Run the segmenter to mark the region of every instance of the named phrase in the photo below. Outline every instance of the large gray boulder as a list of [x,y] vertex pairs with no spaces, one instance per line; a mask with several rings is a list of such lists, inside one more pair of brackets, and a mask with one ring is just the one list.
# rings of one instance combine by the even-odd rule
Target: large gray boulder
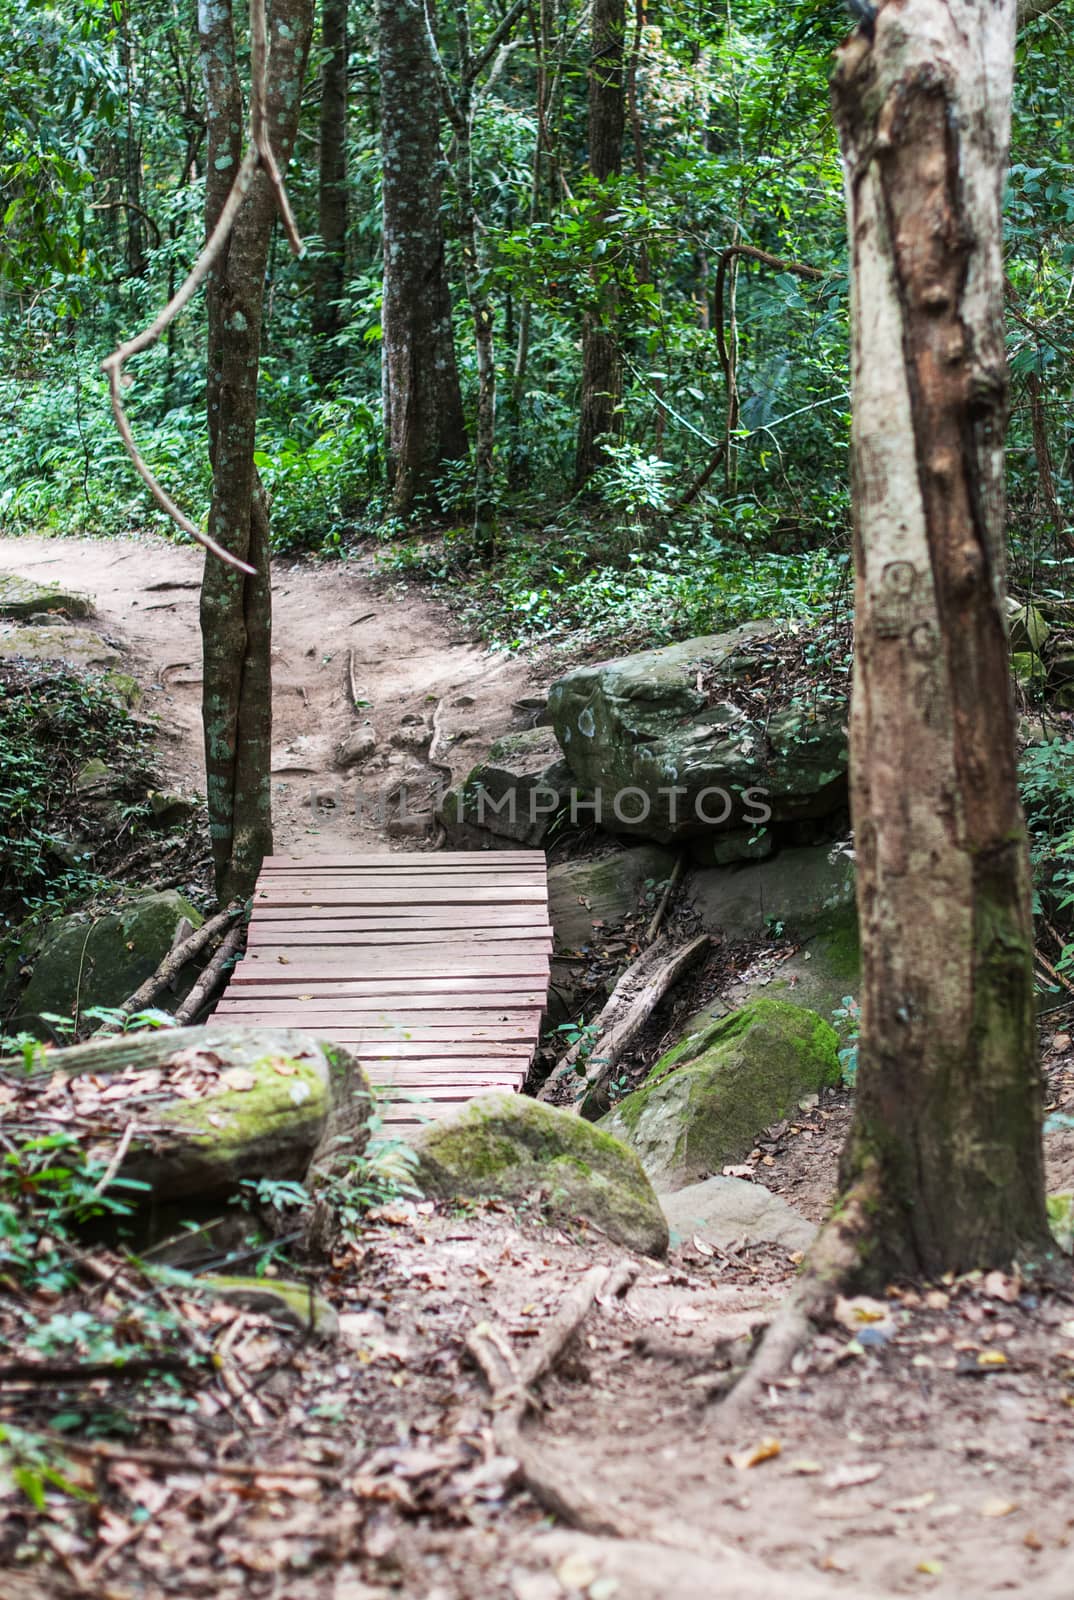
[[762,998],[688,1036],[659,1059],[640,1088],[624,1098],[599,1123],[600,1127],[635,1150],[654,1184],[661,1190],[674,1190],[719,1172],[725,1164],[739,1161],[749,1152],[759,1131],[790,1113],[802,1097],[839,1082],[838,1038],[833,1028],[816,1013],[782,1000]]
[[659,1197],[670,1231],[672,1246],[689,1242],[694,1236],[723,1249],[735,1243],[774,1243],[792,1251],[804,1251],[811,1245],[817,1228],[780,1197],[761,1185],[733,1177],[716,1176]]
[[853,862],[841,851],[832,852],[827,845],[784,850],[766,860],[724,868],[708,868],[692,871],[685,881],[684,894],[697,911],[703,927],[733,942],[775,932],[802,938],[826,929],[855,906],[855,876]]
[[736,833],[745,842],[765,820],[781,821],[829,815],[846,798],[846,705],[818,700],[793,703],[776,710],[743,694],[781,628],[777,622],[753,622],[724,634],[698,638],[572,671],[551,687],[548,715],[577,784],[601,799],[600,824],[609,831],[667,841],[707,835],[717,828]]
[[484,1096],[467,1104],[457,1115],[424,1127],[415,1140],[419,1161],[416,1181],[427,1195],[441,1199],[496,1198],[519,1204],[537,1202],[548,1215],[568,1225],[580,1218],[589,1221],[617,1243],[646,1254],[662,1256],[668,1247],[668,1228],[654,1191],[635,1154],[612,1136],[577,1116],[520,1095],[503,1093]]
[[437,815],[452,843],[497,842],[533,847],[540,846],[565,803],[572,778],[555,737],[548,727],[539,727],[501,736],[490,748],[486,758],[471,770],[463,783],[446,791]]
[[87,595],[66,588],[58,583],[41,583],[10,573],[0,573],[0,618],[16,621],[28,620],[39,615],[61,613],[71,618],[85,618],[95,615],[93,603]]
[[[79,913],[63,918],[40,933],[26,933],[19,958],[30,970],[29,979],[16,1000],[8,1031],[25,1029],[46,1040],[55,1036],[53,1028],[42,1017],[46,1013],[68,1019],[93,1007],[118,1007],[152,975],[182,935],[201,926],[202,915],[176,890],[167,890],[134,898],[115,910],[103,914]],[[180,997],[194,980],[194,968],[180,978],[174,999]]]
[[646,890],[661,891],[675,866],[674,852],[655,845],[641,845],[617,850],[596,859],[577,859],[552,866],[548,874],[549,910],[557,950],[576,950],[592,942],[594,933],[621,922],[636,911]]

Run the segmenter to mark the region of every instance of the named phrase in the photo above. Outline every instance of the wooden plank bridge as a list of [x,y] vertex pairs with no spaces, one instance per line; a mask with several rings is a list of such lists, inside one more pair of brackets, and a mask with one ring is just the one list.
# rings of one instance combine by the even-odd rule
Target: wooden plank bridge
[[223,1021],[308,1029],[352,1050],[374,1083],[394,1090],[384,1117],[397,1131],[455,1111],[464,1101],[493,1089],[520,1090],[532,1059],[547,993],[552,936],[548,915],[546,860],[541,850],[266,858],[255,892],[246,955],[237,965],[215,1014]]

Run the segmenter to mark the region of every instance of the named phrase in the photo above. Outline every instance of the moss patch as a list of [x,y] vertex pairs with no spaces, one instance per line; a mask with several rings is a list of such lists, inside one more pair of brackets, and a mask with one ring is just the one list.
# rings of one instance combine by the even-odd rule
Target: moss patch
[[562,1223],[586,1219],[624,1246],[658,1256],[667,1250],[667,1226],[654,1193],[637,1157],[612,1135],[574,1115],[520,1096],[496,1093],[472,1102],[454,1117],[422,1130],[416,1142],[419,1158],[417,1181],[427,1194],[441,1199],[498,1198],[517,1203],[539,1201],[546,1213]]
[[709,1175],[746,1155],[761,1129],[789,1114],[802,1096],[839,1081],[838,1038],[833,1028],[814,1011],[766,996],[686,1037],[655,1064],[646,1083],[601,1120],[603,1128],[635,1149],[651,1179],[661,1187],[676,1188]]

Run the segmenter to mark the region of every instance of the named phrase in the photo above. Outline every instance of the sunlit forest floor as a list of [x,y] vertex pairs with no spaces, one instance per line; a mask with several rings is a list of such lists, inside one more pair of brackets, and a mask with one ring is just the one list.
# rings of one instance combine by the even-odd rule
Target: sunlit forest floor
[[[728,1428],[719,1409],[728,1374],[793,1279],[800,1258],[773,1245],[717,1247],[694,1237],[661,1262],[641,1260],[595,1303],[575,1337],[556,1348],[523,1427],[524,1453],[505,1453],[487,1386],[466,1346],[479,1328],[520,1362],[554,1330],[557,1313],[595,1265],[621,1269],[624,1255],[591,1227],[568,1233],[494,1206],[452,1211],[401,1201],[372,1212],[358,1243],[341,1245],[309,1282],[339,1318],[334,1338],[322,1340],[248,1308],[173,1299],[192,1347],[216,1351],[212,1361],[178,1370],[166,1394],[102,1378],[80,1389],[79,1409],[105,1419],[65,1438],[65,1481],[41,1499],[4,1493],[3,1600],[90,1594],[110,1600],[207,1594],[286,1600],[617,1600],[814,1597],[1031,1593],[1035,1600],[1067,1600],[1074,1591],[1074,1297],[1069,1288],[981,1273],[841,1306],[841,1318],[747,1421]],[[281,566],[276,584],[274,797],[278,849],[324,853],[384,838],[376,818],[359,817],[332,761],[336,742],[365,715],[385,748],[408,719],[443,704],[457,733],[455,764],[472,766],[533,686],[534,664],[484,653],[432,602],[375,584],[359,564]],[[41,579],[55,574],[96,597],[100,632],[128,641],[171,777],[201,788],[197,598],[200,557],[162,542],[0,541],[3,568]],[[847,1114],[845,1095],[829,1095],[799,1121],[764,1130],[748,1163],[764,1183],[816,1221],[828,1206]],[[18,1371],[25,1310],[0,1293],[5,1425],[31,1430],[55,1414],[55,1397]],[[79,1262],[86,1290],[65,1308],[91,1312],[111,1294],[153,1295],[127,1261],[91,1245]],[[1066,1020],[1052,1015],[1044,1035],[1049,1112],[1074,1110],[1074,1059]],[[1074,1133],[1051,1139],[1052,1187],[1072,1187]],[[571,1518],[607,1526],[595,1535],[571,1530]]]

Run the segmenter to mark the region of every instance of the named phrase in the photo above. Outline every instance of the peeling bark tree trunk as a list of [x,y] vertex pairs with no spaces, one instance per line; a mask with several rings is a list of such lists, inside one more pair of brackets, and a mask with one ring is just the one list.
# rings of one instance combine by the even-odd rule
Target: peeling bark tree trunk
[[[582,489],[606,458],[600,439],[619,430],[618,410],[622,394],[622,367],[615,325],[619,299],[615,282],[609,280],[600,285],[597,304],[586,315],[583,327],[583,367],[575,474],[575,489]],[[589,78],[589,172],[601,183],[620,174],[625,123],[624,62],[625,0],[594,0],[592,19],[592,53]]]
[[851,725],[852,803],[857,840],[863,981],[858,1094],[841,1176],[844,1192],[863,1201],[862,1273],[877,1282],[898,1271],[931,1274],[1005,1262],[1047,1240],[1042,1166],[1040,1081],[1036,1057],[1028,855],[1016,783],[1014,727],[1004,615],[1004,442],[1008,396],[1004,343],[1000,203],[1007,158],[1016,0],[891,0],[879,9],[873,39],[856,32],[841,47],[833,80],[833,103],[843,149],[852,262],[853,474],[857,576],[857,659]]
[[434,497],[433,483],[447,463],[467,457],[468,447],[455,352],[441,215],[440,95],[421,6],[381,0],[379,22],[384,273],[383,344],[386,442],[395,511],[406,514],[418,496]]
[[[253,463],[265,271],[275,216],[275,201],[264,173],[256,174],[227,243],[212,270],[207,285],[208,336],[207,401],[213,486],[208,530],[219,543],[256,569],[251,577],[207,556],[201,599],[204,675],[203,704],[208,804],[217,893],[222,903],[251,893],[263,857],[271,847],[270,770],[271,722],[271,612],[269,522],[265,497]],[[198,0],[199,33],[205,82],[208,141],[206,219],[209,232],[218,218],[240,163],[244,118],[237,66],[231,0]],[[285,172],[295,136],[312,19],[312,0],[275,0],[270,25],[268,124],[279,164]]]
[[333,342],[343,325],[342,299],[345,286],[347,211],[347,128],[348,0],[322,0],[322,44],[327,54],[322,68],[319,128],[319,231],[322,249],[313,277],[312,331],[314,342],[312,366],[318,382],[324,385],[339,373],[344,354]]

